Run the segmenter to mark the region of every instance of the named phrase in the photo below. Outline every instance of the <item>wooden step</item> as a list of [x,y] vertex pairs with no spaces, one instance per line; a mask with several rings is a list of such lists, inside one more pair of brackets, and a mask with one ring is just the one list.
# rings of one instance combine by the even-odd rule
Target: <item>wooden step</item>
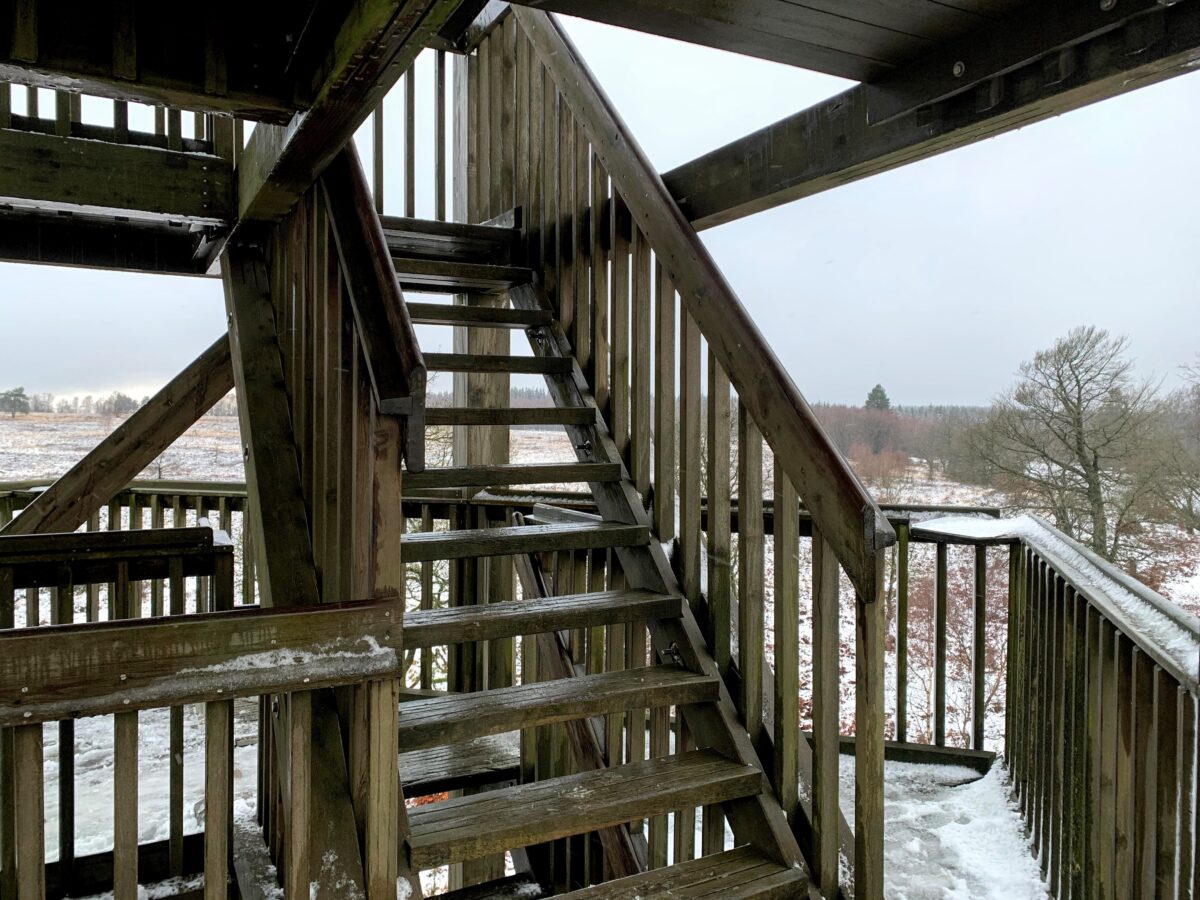
[[547,893],[532,875],[519,873],[504,878],[452,891],[437,896],[436,900],[537,900],[550,897],[552,893]]
[[506,425],[513,426],[594,425],[596,420],[596,411],[590,407],[554,407],[534,408],[524,407],[510,408],[434,407],[426,407],[426,424],[432,426],[459,425]]
[[741,847],[736,849],[645,872],[625,878],[596,885],[560,896],[558,900],[671,900],[703,898],[715,900],[787,900],[808,896],[809,880],[804,870],[786,867],[767,858],[751,847]]
[[411,533],[402,537],[402,557],[405,563],[437,560],[471,558],[564,550],[576,550],[634,546],[648,544],[649,530],[648,526],[603,522],[599,524],[577,523],[531,526],[506,526],[493,528]]
[[538,327],[550,324],[553,319],[552,313],[545,310],[528,310],[499,307],[469,306],[454,304],[407,302],[406,306],[412,321],[417,324],[448,325],[461,325],[481,327],[512,328]]
[[703,750],[491,791],[417,807],[410,811],[410,835],[411,861],[415,868],[426,869],[574,835],[632,820],[663,814],[685,807],[718,803],[759,793],[763,777],[758,770],[729,760],[712,751]]
[[649,709],[665,706],[715,701],[720,694],[716,677],[696,674],[676,666],[654,666],[623,671],[569,678],[463,694],[453,694],[401,704],[399,715],[400,746],[407,751],[528,727],[615,713],[631,709]]
[[491,604],[484,606],[467,605],[448,609],[412,611],[405,614],[403,641],[406,649],[448,645],[608,624],[678,618],[682,613],[682,598],[676,595],[634,590],[586,593]]
[[558,463],[525,465],[517,464],[437,468],[430,468],[421,473],[406,473],[404,477],[405,491],[416,491],[463,487],[486,487],[531,484],[553,484],[573,482],[611,482],[621,479],[621,465],[616,463]]
[[509,731],[473,739],[414,750],[410,750],[401,745],[403,750],[399,757],[400,774],[406,798],[515,782],[519,776],[520,748],[520,732]]
[[387,246],[393,257],[503,264],[511,263],[514,244],[520,235],[520,229],[505,227],[457,223],[395,216],[380,216]]
[[572,360],[565,358],[555,358],[482,354],[426,353],[424,357],[427,369],[431,371],[526,374],[565,374],[571,372]]
[[394,257],[393,261],[401,288],[410,292],[492,294],[501,293],[519,285],[529,283],[532,278],[532,270],[521,267],[484,263]]

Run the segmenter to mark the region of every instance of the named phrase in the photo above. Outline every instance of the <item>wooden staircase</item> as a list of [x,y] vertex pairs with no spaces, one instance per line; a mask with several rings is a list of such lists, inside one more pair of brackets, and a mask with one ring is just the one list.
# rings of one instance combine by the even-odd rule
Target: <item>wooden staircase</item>
[[[414,871],[515,851],[513,859],[527,859],[522,849],[607,829],[628,833],[627,823],[701,806],[707,810],[706,856],[645,872],[646,859],[622,877],[561,895],[574,898],[795,897],[807,895],[808,879],[791,832],[662,549],[652,535],[644,498],[635,489],[553,311],[514,251],[520,244],[518,229],[383,217],[384,234],[403,290],[453,293],[467,299],[455,305],[425,302],[407,304],[416,324],[469,328],[525,329],[533,355],[423,354],[430,372],[542,374],[556,405],[553,409],[428,408],[427,426],[561,425],[578,454],[576,463],[460,465],[404,475],[406,492],[570,482],[588,484],[601,514],[595,521],[549,515],[530,524],[405,534],[402,545],[404,562],[512,557],[527,559],[558,551],[606,551],[618,557],[625,581],[621,587],[556,596],[527,595],[521,601],[408,612],[404,630],[405,649],[469,644],[519,636],[556,635],[633,623],[649,628],[655,665],[588,674],[582,666],[569,667],[568,676],[467,693],[425,693],[400,704],[401,779],[407,794],[467,791],[410,810],[407,857]],[[602,747],[605,717],[625,710],[673,710],[685,719],[693,744],[646,756],[546,780],[519,780],[517,744],[521,730],[568,722],[580,723]],[[459,899],[554,896],[551,886],[537,883],[536,872],[519,871],[516,876],[454,892]],[[738,847],[724,849],[724,820],[728,819]]]

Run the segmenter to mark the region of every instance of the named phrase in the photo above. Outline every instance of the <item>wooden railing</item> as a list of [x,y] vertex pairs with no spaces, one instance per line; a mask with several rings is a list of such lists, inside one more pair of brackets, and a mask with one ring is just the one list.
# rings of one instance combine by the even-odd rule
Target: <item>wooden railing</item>
[[[256,793],[260,819],[268,822],[278,814],[267,806],[262,775],[274,767],[273,746],[262,739],[265,726],[281,706],[288,712],[274,728],[288,745],[290,787],[283,799],[291,828],[288,855],[297,864],[284,875],[289,897],[308,893],[307,861],[322,848],[308,847],[307,809],[312,733],[308,711],[313,690],[378,681],[394,685],[398,674],[402,606],[395,594],[364,603],[330,604],[300,610],[235,608],[233,546],[222,533],[201,527],[0,538],[0,896],[22,900],[110,890],[121,899],[137,897],[139,884],[203,872],[206,900],[229,897],[234,845],[234,700],[255,699],[239,715],[258,720],[259,780]],[[75,838],[104,828],[94,808],[81,808],[75,797],[76,770],[84,765],[76,747],[76,719],[113,716],[113,851],[77,857]],[[204,703],[202,835],[185,832],[185,705]],[[169,772],[165,841],[139,842],[139,784],[156,764]],[[58,859],[47,866],[42,836],[45,828],[43,723],[57,722]],[[139,741],[139,711],[169,709],[169,742],[160,760]],[[97,621],[86,588],[106,583],[114,605]],[[394,699],[369,719],[368,728],[396,731]],[[166,585],[167,608],[156,608],[152,587]],[[394,760],[386,741],[376,744]]]
[[[83,107],[85,95],[63,90],[49,90],[0,82],[0,127],[66,137],[77,137],[114,143],[217,155],[232,160],[242,149],[243,124],[231,117],[158,106],[147,114],[153,118],[139,128],[137,121],[131,126],[129,101],[87,96],[88,102],[111,104],[112,126],[84,122]],[[49,110],[39,101],[42,92],[51,94],[54,103]],[[184,136],[184,122],[190,120],[191,136]],[[23,95],[23,107],[16,101]]]
[[[651,504],[659,540],[679,540],[681,586],[702,624],[722,672],[737,675],[735,697],[760,758],[777,760],[771,776],[797,832],[807,837],[816,880],[830,893],[838,887],[838,853],[853,859],[859,896],[882,894],[883,611],[877,601],[881,552],[895,540],[893,530],[816,421],[811,410],[560,28],[545,13],[515,8],[480,42],[476,55],[457,61],[456,84],[466,87],[454,113],[467,123],[456,146],[456,194],[469,221],[487,221],[520,207],[528,260],[560,319],[636,487]],[[773,483],[777,508],[807,506],[819,528],[827,575],[815,641],[825,651],[813,673],[819,717],[813,759],[799,733],[795,680],[775,680],[776,726],[763,729],[764,534],[761,528],[745,528],[734,544],[727,515],[733,469],[744,496],[762,496],[764,483]],[[859,641],[856,684],[858,735],[855,849],[842,847],[837,794],[836,680],[827,662],[836,657],[834,578],[840,565],[856,591]],[[776,532],[775,601],[778,669],[798,672],[796,534]],[[811,772],[818,789],[802,802],[796,789],[797,765]],[[705,490],[718,506],[702,531],[700,497]],[[707,558],[707,587],[702,589],[701,570]]]
[[1074,898],[1189,897],[1200,895],[1200,869],[1197,865],[1197,768],[1200,764],[1197,717],[1200,670],[1200,620],[1168,602],[1039,519],[1020,531],[1011,596],[1006,752],[1021,808],[1053,896]]

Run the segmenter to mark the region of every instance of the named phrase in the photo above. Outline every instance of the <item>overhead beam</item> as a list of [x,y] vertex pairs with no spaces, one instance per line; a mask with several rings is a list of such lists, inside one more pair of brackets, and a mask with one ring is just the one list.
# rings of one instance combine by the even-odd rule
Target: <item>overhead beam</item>
[[[872,90],[867,85],[856,87],[669,171],[662,178],[681,209],[697,229],[711,227],[963,146],[1194,70],[1200,62],[1200,4],[1184,2],[1147,13],[1074,46],[1041,56],[967,91],[879,124],[868,124]],[[1035,34],[1037,21],[1026,27]]]
[[139,213],[197,223],[219,224],[231,219],[233,212],[233,178],[231,161],[215,156],[0,128],[0,203],[7,201],[49,209],[86,210]]
[[4,536],[75,531],[124,487],[234,387],[229,340],[223,334],[218,340],[66,473],[55,482],[0,531]]
[[283,216],[314,181],[458,6],[461,0],[358,0],[352,4],[311,86],[314,100],[310,109],[293,117],[288,125],[256,127],[238,165],[238,215],[243,222],[275,220]]
[[205,275],[208,261],[204,254],[205,236],[180,223],[145,221],[116,216],[93,216],[7,207],[0,209],[0,261],[76,266],[113,270],[147,272],[160,274]]

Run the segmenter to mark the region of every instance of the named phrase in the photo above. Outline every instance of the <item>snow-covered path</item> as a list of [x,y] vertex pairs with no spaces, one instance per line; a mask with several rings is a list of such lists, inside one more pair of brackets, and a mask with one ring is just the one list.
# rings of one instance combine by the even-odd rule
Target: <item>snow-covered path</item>
[[[1023,824],[1011,799],[1007,772],[998,761],[983,779],[972,769],[956,766],[889,762],[885,764],[885,885],[887,900],[1045,900],[1048,896],[1024,834]],[[853,756],[841,757],[841,800],[848,817],[853,823]]]

